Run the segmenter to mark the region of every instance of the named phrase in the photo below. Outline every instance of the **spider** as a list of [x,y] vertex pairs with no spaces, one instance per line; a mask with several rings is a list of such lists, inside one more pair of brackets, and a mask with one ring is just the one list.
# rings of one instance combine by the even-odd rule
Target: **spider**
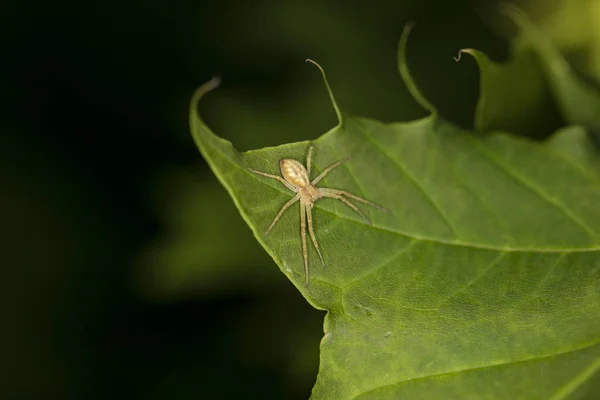
[[306,221],[308,221],[308,230],[313,244],[321,261],[323,268],[325,268],[324,260],[314,233],[312,219],[312,208],[315,201],[325,197],[339,200],[359,214],[367,223],[371,223],[357,207],[344,197],[345,196],[387,212],[388,210],[367,200],[342,190],[327,188],[318,188],[314,186],[331,171],[349,159],[343,159],[334,163],[321,172],[316,178],[310,181],[311,167],[311,160],[313,148],[311,143],[307,157],[306,168],[298,161],[291,159],[284,159],[280,161],[280,169],[282,177],[248,168],[252,173],[278,180],[296,195],[284,204],[271,223],[264,235],[268,234],[286,210],[297,201],[300,200],[300,215],[301,237],[306,282],[307,288],[309,283],[308,264],[308,255],[306,241]]

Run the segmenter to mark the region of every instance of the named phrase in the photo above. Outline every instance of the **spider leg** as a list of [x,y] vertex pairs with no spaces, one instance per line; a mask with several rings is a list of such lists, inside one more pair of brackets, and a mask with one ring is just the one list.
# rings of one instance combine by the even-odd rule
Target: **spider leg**
[[307,174],[310,180],[311,167],[311,163],[313,147],[312,143],[311,142],[310,145],[307,158],[306,165],[307,170]]
[[389,210],[385,208],[358,196],[352,194],[348,192],[336,189],[324,188],[319,188],[320,193],[331,193],[343,196],[346,196],[368,205],[370,205],[382,211],[386,212],[390,212]]
[[306,242],[306,207],[305,200],[301,198],[300,202],[301,224],[301,233],[302,247],[304,263],[306,285],[308,288],[309,282],[308,259],[308,257]]
[[295,196],[286,203],[284,205],[277,214],[267,230],[265,234],[266,236],[274,226],[286,209],[290,206],[300,198],[300,194],[298,194]]
[[311,204],[307,204],[305,208],[306,208],[306,212],[308,221],[308,228],[311,239],[316,250],[320,258],[323,268],[325,268],[325,264],[321,253],[315,236],[313,228],[312,215],[312,208]]
[[361,216],[367,223],[371,224],[370,220],[364,216],[364,214],[353,204],[345,198],[340,194],[333,192],[327,191],[331,189],[322,188],[317,189],[321,195],[322,196],[340,200],[349,207],[351,208]]
[[288,182],[281,177],[279,176],[266,173],[249,168],[246,168],[250,171],[256,174],[277,180],[284,184],[287,188],[294,192],[297,192],[297,189],[294,187]]
[[348,157],[343,159],[342,159],[331,165],[321,172],[311,183],[313,186],[317,183],[323,178],[331,171],[345,162],[350,158]]

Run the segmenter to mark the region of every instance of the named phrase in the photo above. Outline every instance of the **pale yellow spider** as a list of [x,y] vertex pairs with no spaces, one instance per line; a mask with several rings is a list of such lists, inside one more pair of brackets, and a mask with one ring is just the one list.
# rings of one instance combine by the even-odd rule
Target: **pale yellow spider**
[[306,220],[308,220],[308,228],[312,242],[320,258],[323,267],[326,267],[313,230],[312,217],[312,208],[315,201],[324,197],[338,199],[359,214],[369,224],[371,223],[358,208],[342,196],[346,196],[384,211],[389,211],[378,205],[367,200],[342,190],[327,188],[318,188],[314,186],[331,171],[347,160],[347,158],[336,162],[328,167],[319,174],[314,180],[310,181],[311,163],[311,159],[313,148],[312,143],[309,148],[306,164],[306,168],[298,161],[291,159],[285,159],[280,161],[280,168],[282,177],[247,168],[253,173],[278,180],[282,183],[289,189],[296,194],[293,198],[283,205],[266,231],[265,236],[269,233],[286,209],[300,199],[300,217],[302,248],[304,261],[306,283],[307,287],[309,282],[308,265],[308,255],[306,243]]

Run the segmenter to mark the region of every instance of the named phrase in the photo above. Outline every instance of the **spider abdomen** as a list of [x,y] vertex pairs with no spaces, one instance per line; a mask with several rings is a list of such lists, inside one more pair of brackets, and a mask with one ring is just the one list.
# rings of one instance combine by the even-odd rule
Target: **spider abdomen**
[[280,161],[280,167],[281,173],[284,179],[292,185],[299,188],[302,188],[310,185],[310,180],[306,168],[299,162],[295,160],[289,159],[285,159]]

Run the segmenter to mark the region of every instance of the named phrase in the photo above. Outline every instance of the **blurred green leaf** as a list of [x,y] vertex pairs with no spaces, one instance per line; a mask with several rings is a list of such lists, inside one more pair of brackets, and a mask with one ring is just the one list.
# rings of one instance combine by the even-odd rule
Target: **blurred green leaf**
[[504,11],[519,27],[520,37],[514,41],[511,60],[504,64],[493,63],[483,52],[472,49],[465,49],[460,51],[474,56],[480,68],[480,94],[475,117],[475,126],[477,131],[504,130],[540,138],[557,128],[548,117],[556,103],[565,121],[582,125],[595,135],[600,135],[600,91],[584,81],[567,62],[559,50],[540,29],[533,25],[523,11],[513,6],[504,6]]
[[523,7],[545,39],[552,42],[576,69],[600,82],[600,28],[598,30],[600,14],[600,0],[519,0],[515,2]]
[[524,39],[530,42],[540,59],[542,67],[564,118],[570,123],[581,124],[595,134],[600,134],[600,91],[586,83],[571,67],[563,57],[555,45],[537,28],[529,20],[526,14],[517,8],[506,6],[506,13],[513,19],[520,29],[520,33]]
[[522,40],[515,40],[512,45],[511,58],[508,62],[501,64],[492,61],[482,52],[475,49],[462,49],[459,58],[462,53],[469,54],[474,57],[480,69],[480,94],[475,113],[475,130],[479,132],[488,132],[496,130],[502,130],[523,135],[531,135],[535,133],[536,137],[549,136],[557,127],[553,120],[547,117],[549,113],[555,106],[546,80],[541,72],[541,67],[534,51],[529,43]]
[[276,213],[293,194],[277,181],[252,174],[248,167],[278,175],[279,160],[289,158],[305,161],[308,143],[302,142],[239,153],[229,142],[214,135],[197,115],[197,102],[208,87],[201,88],[193,98],[190,119],[192,133],[199,148],[261,244],[307,300],[317,308],[329,311],[325,319],[319,375],[312,394],[315,399],[479,398],[581,398],[599,388],[595,375],[600,366],[600,181],[597,155],[580,156],[590,145],[580,127],[564,130],[543,144],[499,132],[484,138],[459,128],[438,117],[434,109],[420,94],[401,59],[401,72],[415,98],[432,113],[429,117],[408,123],[385,124],[371,119],[346,116],[337,109],[341,124],[314,141],[313,176],[333,162],[351,155],[351,159],[327,176],[318,186],[341,188],[390,208],[391,214],[360,206],[374,224],[369,225],[341,203],[327,198],[314,203],[315,231],[328,268],[322,270],[314,249],[310,248],[310,287],[305,286],[297,207],[285,213],[268,237],[263,235]]

